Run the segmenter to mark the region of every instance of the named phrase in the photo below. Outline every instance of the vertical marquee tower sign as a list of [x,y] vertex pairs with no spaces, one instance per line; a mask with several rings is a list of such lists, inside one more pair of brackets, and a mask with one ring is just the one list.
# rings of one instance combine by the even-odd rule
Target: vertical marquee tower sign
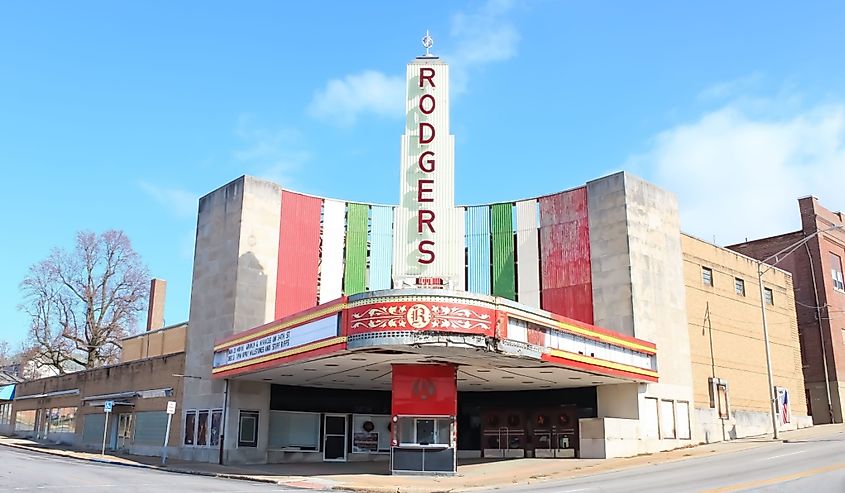
[[422,42],[427,52],[407,65],[406,80],[406,116],[405,131],[401,142],[400,205],[395,209],[393,277],[395,287],[442,287],[462,289],[464,285],[464,224],[462,210],[454,206],[454,137],[449,131],[449,66],[429,51],[433,41],[427,32]]

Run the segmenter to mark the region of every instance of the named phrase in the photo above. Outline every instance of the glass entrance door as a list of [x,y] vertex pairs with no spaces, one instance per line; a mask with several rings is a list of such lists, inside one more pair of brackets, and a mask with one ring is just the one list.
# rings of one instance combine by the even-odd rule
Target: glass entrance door
[[117,433],[117,449],[119,450],[128,449],[131,443],[132,437],[132,428],[133,414],[118,414]]
[[324,441],[323,445],[324,461],[345,462],[347,449],[347,415],[340,415],[326,414],[324,417]]

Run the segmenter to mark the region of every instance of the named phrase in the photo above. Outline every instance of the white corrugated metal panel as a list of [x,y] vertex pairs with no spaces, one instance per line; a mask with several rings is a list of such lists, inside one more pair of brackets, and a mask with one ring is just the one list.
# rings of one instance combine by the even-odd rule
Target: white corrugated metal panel
[[517,285],[518,302],[536,308],[540,308],[539,240],[538,226],[538,205],[536,200],[527,200],[516,203],[517,241]]
[[339,298],[342,294],[343,264],[343,252],[345,232],[345,224],[346,202],[326,199],[324,203],[323,214],[323,225],[320,272],[319,303],[323,303]]
[[393,207],[385,206],[372,206],[371,211],[370,267],[369,290],[391,289],[391,274],[393,239]]

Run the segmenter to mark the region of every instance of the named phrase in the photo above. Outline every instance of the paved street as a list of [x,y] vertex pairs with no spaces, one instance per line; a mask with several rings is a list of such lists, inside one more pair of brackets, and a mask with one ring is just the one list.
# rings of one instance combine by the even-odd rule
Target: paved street
[[636,492],[662,493],[695,492],[717,493],[738,492],[792,492],[845,493],[845,433],[837,433],[823,437],[788,443],[777,442],[761,447],[737,452],[638,467],[623,471],[590,476],[575,479],[536,483],[531,485],[497,490],[501,492],[595,493]]
[[98,463],[54,456],[0,446],[0,492],[55,491],[106,492],[169,492],[173,491],[184,492],[220,493],[285,492],[303,491],[268,484],[173,473],[140,468]]

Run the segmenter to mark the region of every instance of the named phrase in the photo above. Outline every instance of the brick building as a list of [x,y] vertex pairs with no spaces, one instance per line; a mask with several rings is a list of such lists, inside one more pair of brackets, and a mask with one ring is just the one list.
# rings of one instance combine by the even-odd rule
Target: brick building
[[763,260],[807,237],[818,234],[777,263],[778,267],[792,273],[808,409],[816,424],[842,422],[845,399],[845,284],[843,280],[843,259],[845,255],[845,230],[841,229],[845,224],[843,212],[833,212],[820,205],[817,197],[802,197],[798,201],[801,218],[801,230],[739,244],[727,247],[756,259]]

